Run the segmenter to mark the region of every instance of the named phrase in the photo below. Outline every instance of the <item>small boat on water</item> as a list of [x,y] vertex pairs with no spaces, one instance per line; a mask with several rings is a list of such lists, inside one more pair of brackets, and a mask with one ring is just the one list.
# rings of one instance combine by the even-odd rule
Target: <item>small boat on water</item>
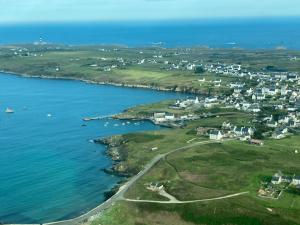
[[100,117],[88,117],[81,119],[84,121],[88,121],[99,120],[102,118]]
[[5,113],[14,113],[14,110],[10,108],[7,108],[5,111]]

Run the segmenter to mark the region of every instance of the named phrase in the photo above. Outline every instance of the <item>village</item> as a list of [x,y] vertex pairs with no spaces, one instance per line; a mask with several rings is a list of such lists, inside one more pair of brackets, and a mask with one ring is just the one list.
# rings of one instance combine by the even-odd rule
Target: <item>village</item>
[[[155,123],[159,124],[161,123],[174,122],[199,119],[203,116],[214,116],[208,113],[199,115],[194,111],[201,109],[208,109],[217,108],[241,111],[249,113],[255,117],[254,122],[264,126],[267,131],[259,135],[276,139],[280,139],[298,132],[300,127],[300,91],[299,87],[300,83],[300,76],[296,73],[251,73],[242,69],[241,65],[206,65],[204,69],[212,73],[223,74],[244,78],[244,82],[231,82],[226,84],[233,94],[227,96],[223,95],[190,98],[185,100],[179,100],[169,107],[172,109],[192,109],[191,113],[178,116],[165,112],[156,112],[153,117]],[[210,139],[220,140],[229,137],[237,137],[243,140],[250,140],[253,135],[257,131],[255,127],[238,127],[233,124],[228,124],[224,121],[219,130],[211,130],[209,134]],[[221,84],[222,80],[221,74],[217,83]],[[255,85],[248,84],[252,80]]]
[[[178,100],[169,106],[170,109],[180,111],[190,109],[189,114],[180,114],[165,112],[158,112],[153,114],[153,121],[157,124],[191,121],[207,117],[212,117],[217,116],[212,113],[199,113],[203,109],[208,111],[212,109],[235,110],[251,114],[255,118],[251,122],[249,126],[238,126],[225,120],[219,124],[219,129],[208,127],[197,127],[197,136],[205,136],[212,140],[222,141],[231,138],[247,142],[253,145],[260,146],[264,145],[264,139],[274,139],[274,141],[300,133],[300,91],[299,87],[300,81],[300,76],[296,73],[271,73],[267,74],[261,73],[251,73],[242,69],[240,65],[220,65],[216,66],[210,65],[204,68],[211,73],[224,74],[244,78],[243,82],[232,82],[226,85],[232,90],[232,94],[228,96],[223,95],[207,96],[199,96],[182,100]],[[261,182],[261,186],[257,193],[259,197],[278,199],[282,194],[284,190],[295,194],[299,193],[300,187],[300,176],[295,174],[291,175],[285,175],[280,171],[267,181]],[[255,85],[249,85],[249,80],[255,81]],[[221,76],[217,83],[221,84]],[[203,83],[206,79],[199,79]],[[295,150],[294,154],[298,154],[298,150]],[[288,172],[292,174],[293,170]],[[257,124],[259,128],[254,125]]]
[[[289,72],[273,66],[267,66],[261,71],[242,64],[218,62],[210,62],[204,57],[195,57],[199,52],[207,50],[186,48],[178,49],[167,49],[156,46],[151,49],[131,49],[113,46],[93,48],[99,57],[91,57],[82,64],[82,67],[88,67],[93,70],[102,71],[110,73],[116,70],[122,71],[132,67],[157,69],[161,71],[177,70],[181,72],[187,72],[186,76],[197,76],[198,86],[206,86],[210,89],[215,90],[222,88],[229,91],[207,93],[203,95],[197,95],[187,99],[180,99],[169,105],[170,110],[154,112],[150,119],[153,123],[173,127],[181,127],[188,121],[209,117],[214,117],[213,109],[228,110],[234,110],[251,114],[254,118],[249,126],[240,127],[234,124],[230,124],[224,120],[219,125],[219,129],[207,130],[205,134],[212,139],[220,140],[226,138],[236,137],[242,140],[258,139],[268,138],[281,139],[299,132],[300,124],[300,76],[298,72]],[[50,45],[41,38],[32,46],[17,46],[1,50],[14,57],[44,57],[44,51],[74,51],[70,47]],[[51,63],[51,67],[45,68],[45,72],[62,73],[61,68],[59,64]],[[83,60],[79,57],[69,57],[69,61],[81,64]],[[298,56],[287,55],[287,60],[293,63],[298,61]],[[202,130],[200,126],[197,133]]]

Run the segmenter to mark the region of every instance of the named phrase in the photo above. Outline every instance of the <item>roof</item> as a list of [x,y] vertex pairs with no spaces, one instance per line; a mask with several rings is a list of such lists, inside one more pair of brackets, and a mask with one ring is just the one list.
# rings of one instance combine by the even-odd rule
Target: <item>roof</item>
[[291,178],[293,177],[285,175],[281,177],[283,178],[281,179],[289,180],[293,179]]
[[292,179],[296,180],[300,180],[300,176],[296,176]]
[[212,130],[211,129],[210,134],[214,135],[218,135],[223,133],[222,132],[218,130]]

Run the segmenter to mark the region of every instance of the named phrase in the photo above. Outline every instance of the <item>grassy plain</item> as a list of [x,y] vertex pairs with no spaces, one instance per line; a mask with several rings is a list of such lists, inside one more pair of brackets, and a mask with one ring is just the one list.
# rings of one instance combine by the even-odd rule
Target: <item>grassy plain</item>
[[[163,88],[180,91],[198,92],[205,93],[213,92],[220,93],[225,93],[228,89],[225,84],[217,88],[211,82],[221,77],[213,74],[205,73],[200,75],[188,70],[183,66],[173,70],[167,69],[173,64],[180,65],[184,62],[188,62],[196,65],[214,63],[218,62],[232,64],[240,64],[246,69],[253,71],[261,71],[267,68],[271,68],[282,71],[296,71],[300,72],[300,64],[296,61],[292,61],[290,57],[296,57],[300,58],[300,53],[296,51],[282,50],[275,50],[255,51],[236,49],[182,48],[167,49],[154,47],[144,48],[130,48],[119,46],[54,46],[48,45],[44,46],[26,45],[21,46],[4,46],[0,47],[0,70],[24,74],[40,76],[47,76],[61,78],[71,78],[88,80],[98,82],[109,82],[121,84],[140,85]],[[222,74],[221,78],[223,82],[227,83],[236,79]],[[198,82],[199,76],[206,78],[206,82],[202,83]],[[106,72],[105,68],[109,67],[116,65],[118,66]],[[145,63],[138,63],[145,59]]]
[[[299,148],[300,144],[299,135],[278,141],[266,140],[264,146],[254,146],[245,142],[233,141],[216,144],[202,145],[185,151],[172,154],[162,161],[132,187],[125,197],[139,199],[162,200],[160,196],[155,196],[155,193],[146,190],[146,184],[150,182],[164,182],[167,192],[181,200],[206,199],[249,190],[249,194],[229,199],[206,202],[185,204],[167,204],[139,203],[119,202],[98,220],[93,223],[106,225],[119,223],[128,225],[143,224],[171,224],[195,224],[220,225],[226,224],[247,225],[294,225],[299,224],[300,196],[290,194],[286,192],[277,200],[271,199],[264,199],[257,197],[257,191],[260,186],[260,182],[280,170],[286,174],[300,173],[300,156],[295,153],[295,149]],[[126,218],[119,216],[126,214]],[[139,143],[135,148],[139,148]],[[140,144],[141,149],[144,144]]]
[[[238,112],[234,112],[221,113],[222,116],[216,117],[217,116],[205,118],[188,123],[184,128],[172,129],[164,129],[160,131],[151,131],[143,133],[128,134],[120,136],[114,137],[117,139],[121,139],[125,141],[125,143],[121,145],[120,149],[123,154],[123,160],[121,163],[124,169],[131,173],[136,173],[140,171],[142,167],[154,157],[158,154],[165,153],[171,150],[188,145],[190,140],[194,139],[192,143],[196,141],[199,141],[207,139],[204,137],[196,136],[196,128],[203,127],[218,128],[224,121],[239,125],[249,125],[249,120],[251,119],[251,115],[244,113]],[[152,110],[153,107],[141,106],[139,107],[145,108],[146,112],[150,112],[146,110]],[[153,151],[151,150],[157,147],[157,150]],[[165,103],[156,103],[159,105]]]

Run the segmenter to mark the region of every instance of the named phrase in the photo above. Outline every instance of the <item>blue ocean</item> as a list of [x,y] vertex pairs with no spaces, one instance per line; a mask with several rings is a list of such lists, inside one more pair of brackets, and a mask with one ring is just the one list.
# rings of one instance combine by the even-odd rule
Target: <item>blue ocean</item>
[[65,44],[117,44],[126,45],[130,47],[143,46],[150,46],[154,44],[159,44],[165,47],[176,47],[205,46],[223,48],[254,48],[273,49],[278,47],[292,49],[300,49],[300,18],[275,18],[264,19],[240,19],[187,21],[140,22],[117,22],[104,23],[88,22],[82,23],[38,24],[0,25],[0,44],[31,43],[38,41],[40,37],[48,43]]
[[[121,121],[106,119],[88,122],[84,128],[82,118],[92,116],[104,116],[118,113],[127,108],[140,104],[154,102],[165,99],[180,98],[185,96],[178,94],[138,89],[122,88],[87,84],[79,81],[53,80],[48,80],[29,78],[23,78],[12,75],[0,74],[0,222],[28,223],[39,222],[46,222],[69,218],[79,215],[100,204],[104,199],[104,192],[109,191],[121,178],[109,175],[101,169],[108,168],[112,165],[111,159],[105,155],[105,146],[89,142],[94,138],[139,131],[161,129],[148,122],[144,122],[125,124]],[[14,109],[15,114],[7,114],[3,111],[8,107]]]

